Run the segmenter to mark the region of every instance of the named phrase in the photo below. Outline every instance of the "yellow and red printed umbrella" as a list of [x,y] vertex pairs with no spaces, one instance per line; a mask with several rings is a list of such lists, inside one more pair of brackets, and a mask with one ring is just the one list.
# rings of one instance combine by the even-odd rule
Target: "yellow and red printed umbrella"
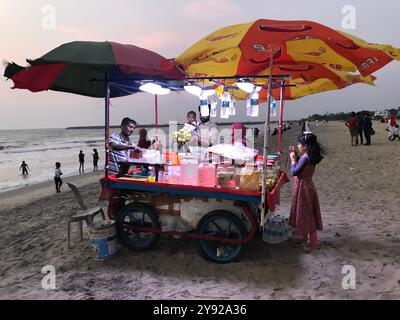
[[363,76],[367,76],[378,70],[393,60],[400,60],[400,49],[387,45],[372,44],[345,33],[334,30],[321,24],[309,21],[284,21],[260,19],[249,23],[230,26],[217,30],[199,41],[176,58],[175,62],[181,65],[188,76],[195,77],[234,76],[239,75],[256,75],[266,69],[269,64],[270,52],[273,47],[273,65],[281,65],[297,66],[313,73],[315,78],[325,78],[321,73],[321,68],[317,70],[313,67],[317,64],[330,71],[358,72]]

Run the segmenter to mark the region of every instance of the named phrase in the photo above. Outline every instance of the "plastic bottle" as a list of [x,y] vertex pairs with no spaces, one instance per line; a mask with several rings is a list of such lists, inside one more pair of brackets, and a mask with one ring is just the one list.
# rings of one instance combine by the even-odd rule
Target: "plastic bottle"
[[259,113],[259,94],[258,92],[254,90],[250,95],[250,110],[251,108],[250,116],[253,117],[258,117]]
[[232,98],[229,105],[229,115],[232,116],[236,115],[235,101],[236,100]]
[[215,98],[211,98],[210,105],[211,103],[210,117],[217,117],[217,110],[218,102],[216,98],[214,97]]
[[149,166],[148,182],[155,182],[156,180],[155,172],[152,166]]
[[229,118],[230,112],[230,108],[231,98],[229,92],[225,91],[222,95],[221,100],[221,113],[220,117],[223,118]]

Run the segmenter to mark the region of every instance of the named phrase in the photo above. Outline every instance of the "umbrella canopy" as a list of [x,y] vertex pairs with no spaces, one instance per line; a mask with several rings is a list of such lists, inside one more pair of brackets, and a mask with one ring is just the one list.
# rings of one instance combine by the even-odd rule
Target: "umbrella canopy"
[[[296,99],[304,96],[329,90],[342,89],[352,84],[359,83],[373,84],[375,78],[371,74],[393,60],[400,60],[400,50],[389,45],[380,45],[368,43],[353,36],[332,29],[317,23],[308,21],[282,21],[261,19],[249,23],[225,27],[216,31],[199,41],[175,59],[175,63],[180,64],[189,77],[267,76],[269,72],[269,62],[272,47],[273,63],[272,73],[276,75],[287,74],[291,80],[285,84],[296,84],[297,88],[288,88],[285,93],[285,99]],[[247,94],[238,90],[231,91],[237,99],[245,99]],[[260,95],[260,101],[266,101],[266,90],[261,90]],[[256,79],[255,82],[265,86],[268,79]],[[279,98],[279,90],[272,90],[275,99]],[[233,85],[235,81],[225,80],[226,84]]]
[[5,71],[4,76],[13,80],[14,88],[27,89],[34,92],[49,90],[61,91],[94,97],[105,97],[105,82],[106,76],[115,83],[129,84],[130,90],[124,90],[116,86],[110,88],[110,97],[125,96],[140,90],[127,80],[161,79],[184,79],[184,74],[180,71],[165,58],[158,54],[149,50],[132,45],[121,44],[113,42],[102,42],[76,41],[61,45],[36,60],[26,60],[31,65],[25,68],[12,63],[7,66]]
[[[334,30],[318,23],[307,21],[284,21],[260,19],[249,23],[230,26],[220,29],[207,36],[177,57],[175,61],[183,66],[187,74],[194,77],[249,75],[255,75],[264,70],[269,62],[271,45],[274,51],[274,65],[289,65],[311,71],[316,63],[328,69],[351,72],[359,71],[361,75],[366,76],[371,74],[393,60],[400,60],[400,50],[389,45],[383,45],[371,44],[348,34]],[[320,69],[313,71],[316,78],[324,78]]]

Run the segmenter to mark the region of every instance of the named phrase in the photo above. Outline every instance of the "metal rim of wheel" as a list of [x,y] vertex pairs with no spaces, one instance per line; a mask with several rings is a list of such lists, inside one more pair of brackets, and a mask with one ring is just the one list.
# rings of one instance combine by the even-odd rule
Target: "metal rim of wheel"
[[131,203],[124,207],[119,214],[117,220],[117,228],[120,239],[129,249],[136,251],[143,251],[154,247],[159,238],[160,234],[149,232],[135,232],[125,227],[124,229],[124,225],[130,225],[139,227],[160,228],[160,225],[157,214],[153,208],[144,204],[138,203]]
[[[246,229],[242,221],[235,215],[227,211],[220,210],[211,212],[206,215],[198,222],[197,233],[213,236],[225,237],[233,239],[244,239],[246,235]],[[230,244],[216,241],[212,241],[203,239],[199,239],[198,242],[199,248],[203,256],[208,259],[218,263],[228,263],[234,261],[238,261],[244,254],[245,248],[245,244]]]

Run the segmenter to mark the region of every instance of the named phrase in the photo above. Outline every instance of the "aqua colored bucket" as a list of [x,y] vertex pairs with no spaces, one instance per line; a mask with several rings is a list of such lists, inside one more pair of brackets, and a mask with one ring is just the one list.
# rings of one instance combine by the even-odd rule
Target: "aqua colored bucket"
[[116,255],[117,251],[117,234],[115,224],[114,222],[104,222],[93,224],[89,229],[90,244],[95,255],[94,260],[106,260],[111,258]]

